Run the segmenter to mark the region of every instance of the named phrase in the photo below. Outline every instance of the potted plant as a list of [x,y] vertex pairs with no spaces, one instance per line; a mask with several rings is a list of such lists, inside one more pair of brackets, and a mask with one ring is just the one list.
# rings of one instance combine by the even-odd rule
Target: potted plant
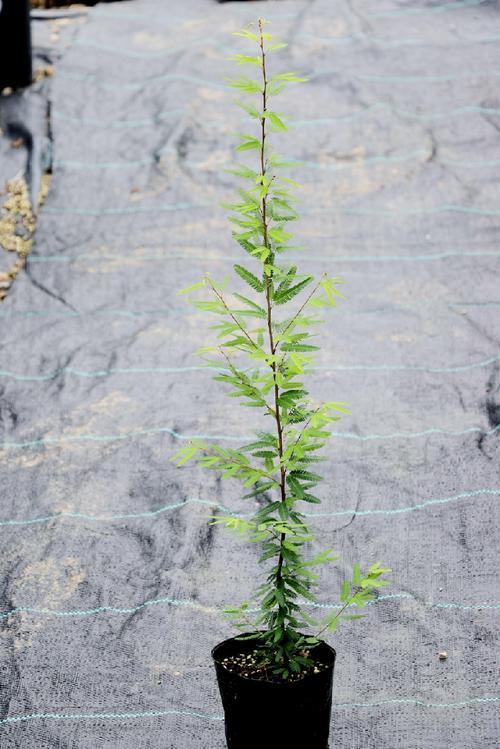
[[286,131],[284,120],[269,103],[289,85],[306,80],[291,72],[270,75],[267,55],[287,45],[274,42],[259,18],[257,32],[245,30],[236,33],[256,45],[256,54],[235,56],[236,63],[258,68],[258,81],[244,76],[229,81],[234,89],[258,98],[258,103],[238,102],[257,125],[258,134],[242,134],[237,152],[255,152],[255,165],[234,164],[229,171],[247,181],[246,189],[240,189],[238,201],[229,206],[234,237],[254,265],[251,269],[236,263],[233,270],[252,290],[246,293],[229,292],[209,276],[181,293],[203,289],[209,292],[209,299],[192,299],[198,309],[215,314],[218,345],[200,350],[210,364],[220,369],[215,379],[229,386],[229,395],[240,399],[241,405],[260,409],[269,423],[268,431],[258,432],[254,441],[237,449],[195,440],[178,451],[173,459],[180,465],[192,458],[205,467],[241,481],[248,492],[243,496],[260,499],[258,510],[251,518],[216,516],[211,521],[236,531],[261,547],[262,580],[256,592],[257,614],[247,601],[227,610],[240,634],[215,646],[212,653],[225,712],[227,745],[232,749],[299,749],[325,749],[328,745],[335,651],[320,638],[335,631],[341,621],[361,618],[356,608],[365,606],[387,582],[382,576],[389,571],[376,562],[364,572],[354,564],[352,578],[341,583],[339,608],[318,623],[305,610],[303,602],[314,602],[318,577],[313,569],[339,559],[328,549],[308,557],[307,546],[314,539],[301,508],[321,502],[313,492],[322,477],[315,471],[332,426],[346,410],[345,404],[336,402],[314,403],[302,382],[311,366],[315,349],[311,332],[320,321],[317,310],[335,306],[340,295],[337,278],[299,274],[296,265],[287,260],[291,237],[286,225],[297,218],[291,189],[297,184],[280,173],[288,164],[270,148],[269,131]]

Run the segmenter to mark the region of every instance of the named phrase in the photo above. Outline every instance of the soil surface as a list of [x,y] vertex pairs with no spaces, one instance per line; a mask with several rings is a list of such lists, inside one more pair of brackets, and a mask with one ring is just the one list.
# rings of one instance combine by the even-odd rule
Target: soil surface
[[274,674],[271,666],[262,663],[262,657],[257,648],[249,653],[248,653],[244,653],[238,654],[222,659],[221,663],[228,672],[237,674],[248,679],[278,683],[287,683],[300,681],[305,677],[320,673],[328,669],[328,665],[317,660],[313,660],[309,651],[304,651],[301,655],[305,658],[312,659],[311,665],[303,666],[299,672],[291,674],[286,680],[279,675]]

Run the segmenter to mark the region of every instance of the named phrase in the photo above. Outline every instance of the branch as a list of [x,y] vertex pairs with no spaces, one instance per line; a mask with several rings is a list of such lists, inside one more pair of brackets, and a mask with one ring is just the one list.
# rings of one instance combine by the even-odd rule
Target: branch
[[[247,387],[251,387],[254,392],[259,398],[263,398],[263,397],[259,389],[250,383],[246,381],[242,375],[234,365],[229,357],[223,348],[219,347],[219,351],[221,355],[225,358],[227,362],[231,372],[238,378],[243,385]],[[265,406],[270,414],[274,417],[276,416],[274,409],[265,401]]]
[[[210,448],[204,445],[204,451],[208,456],[212,455],[212,456],[220,458],[221,461],[225,461],[233,465],[238,466],[244,469],[252,471],[271,481],[277,485],[279,485],[279,483],[275,477],[259,468],[253,466],[243,460],[238,460],[235,456],[231,455],[228,457],[221,456],[218,452],[214,451],[211,452]],[[224,468],[217,466],[217,470],[224,470]]]
[[318,406],[315,410],[311,412],[305,424],[302,428],[294,443],[292,447],[292,451],[289,457],[287,462],[291,461],[295,452],[295,448],[296,448],[304,432],[309,425],[311,421],[313,416],[320,411],[321,407],[322,406]]
[[258,349],[258,346],[245,329],[232,311],[227,304],[224,298],[215,286],[209,276],[207,276],[207,280],[212,290],[217,297],[223,305],[226,310],[235,323],[248,340],[252,346],[254,348]]
[[353,602],[359,590],[356,588],[354,593],[346,602],[338,612],[314,637],[318,638],[328,629],[332,622],[337,620],[343,613]]
[[304,302],[285,328],[279,336],[284,336],[286,333],[296,320],[309,302],[310,300],[320,287],[322,282],[322,278],[326,277],[326,273],[324,273],[321,280],[320,280],[309,294]]

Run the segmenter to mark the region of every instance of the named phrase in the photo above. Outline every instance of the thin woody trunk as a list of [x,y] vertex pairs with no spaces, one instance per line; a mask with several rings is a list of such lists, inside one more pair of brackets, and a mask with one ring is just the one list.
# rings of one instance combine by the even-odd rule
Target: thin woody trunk
[[[275,416],[278,440],[278,451],[280,462],[280,490],[281,502],[286,503],[286,470],[282,464],[282,460],[284,452],[284,442],[283,427],[281,421],[279,401],[279,388],[276,382],[276,364],[273,360],[271,366],[275,380],[274,389]],[[263,87],[262,91],[263,115],[261,119],[261,144],[260,157],[262,178],[264,178],[266,171],[265,153],[266,127],[267,94],[266,57],[265,53],[262,20],[259,18],[260,42],[262,65]],[[265,273],[267,316],[267,327],[271,354],[274,356],[276,349],[273,332],[272,319],[271,276]],[[267,201],[265,195],[261,202],[261,209],[263,225],[263,245],[271,251],[268,235],[267,212]],[[284,561],[282,545],[287,536],[283,532],[280,537],[280,552],[278,560],[276,578],[276,587],[282,582],[282,569]],[[287,614],[287,610],[279,605],[279,613]],[[268,259],[273,264],[274,257],[272,251]]]

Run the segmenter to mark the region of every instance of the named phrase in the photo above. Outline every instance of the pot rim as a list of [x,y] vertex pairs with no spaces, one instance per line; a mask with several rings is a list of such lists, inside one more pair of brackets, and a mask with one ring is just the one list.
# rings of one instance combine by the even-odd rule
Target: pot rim
[[[283,682],[283,683],[249,677],[244,677],[239,674],[233,674],[228,671],[228,676],[234,676],[247,682],[251,682],[263,685],[263,684],[279,688],[283,687],[292,688],[300,685],[304,685],[307,681],[319,676],[321,674],[308,674],[299,680],[290,682]],[[238,635],[236,635],[220,642],[211,649],[211,656],[216,666],[224,667],[221,661],[216,656],[216,651],[226,645],[238,643],[237,639]],[[328,668],[333,670],[335,663],[337,654],[335,649],[323,640],[319,640],[317,647],[322,645],[329,651],[330,661]],[[240,641],[245,644],[252,640]],[[241,633],[245,635],[250,633]],[[320,673],[326,673],[324,671]]]

